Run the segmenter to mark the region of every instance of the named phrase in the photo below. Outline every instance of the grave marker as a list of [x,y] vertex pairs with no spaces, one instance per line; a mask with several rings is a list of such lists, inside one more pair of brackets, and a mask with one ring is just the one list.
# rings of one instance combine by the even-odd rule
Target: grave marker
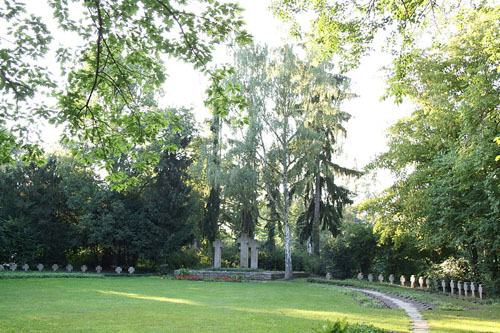
[[378,279],[381,284],[384,280],[384,278],[382,274],[379,274]]
[[128,268],[128,270],[129,274],[133,274],[135,272],[135,268],[131,266],[131,267]]
[[401,275],[400,280],[401,286],[405,287],[403,286],[405,286],[406,279],[404,275]]
[[424,279],[423,277],[419,277],[418,281],[419,283],[420,289],[423,289],[424,283]]
[[466,297],[468,296],[469,284],[468,282],[464,282],[464,292]]
[[331,279],[331,274],[328,272],[325,277],[328,281],[329,280]]
[[389,279],[390,284],[393,284],[395,280],[394,274],[390,274]]
[[452,279],[450,282],[450,287],[451,295],[454,295],[455,283],[454,279],[453,281]]
[[87,270],[88,268],[85,264],[80,267],[82,268],[80,268],[83,273],[85,273]]
[[428,278],[426,278],[426,285],[427,289],[430,289],[431,284],[431,280]]
[[363,275],[361,272],[359,274],[358,272],[357,278],[358,280],[362,280],[364,276]]
[[223,244],[221,240],[219,239],[215,239],[215,241],[213,241],[214,252],[214,256],[213,267],[216,268],[220,268],[221,266],[221,249],[223,246]]
[[244,268],[248,268],[248,243],[249,241],[248,236],[246,233],[242,233],[240,237],[240,238],[237,239],[237,242],[240,243],[240,267]]
[[249,245],[251,252],[251,268],[254,269],[258,269],[258,249],[260,246],[259,242],[258,241],[254,239],[250,239],[249,241]]
[[479,284],[478,290],[480,299],[482,300],[483,298],[483,285],[481,284]]
[[37,265],[38,272],[39,270],[41,273],[42,269],[43,271],[44,265],[40,263],[40,264]]
[[22,268],[25,272],[29,270],[29,265],[25,263],[22,267]]
[[446,293],[446,281],[444,280],[442,280],[442,285],[443,293]]
[[368,277],[369,282],[372,282],[373,280],[373,275],[374,274],[370,273],[369,272]]
[[74,267],[70,264],[69,263],[66,267],[66,269],[68,272],[72,272],[73,268]]
[[117,274],[121,274],[122,270],[123,269],[119,266],[117,267],[116,267],[115,271]]
[[52,264],[52,270],[53,272],[57,272],[58,268],[59,270],[59,265],[58,264],[54,264],[53,266]]
[[17,264],[15,263],[11,263],[9,266],[10,270],[12,271],[16,271],[17,269]]
[[459,296],[463,296],[462,295],[463,282],[462,281],[458,281],[457,286],[459,294]]
[[101,273],[102,269],[102,268],[99,264],[97,267],[96,265],[96,269],[95,267],[97,273]]
[[415,275],[411,275],[410,280],[411,284],[411,288],[414,288],[415,286],[416,279]]
[[471,282],[470,284],[471,294],[472,292],[472,297],[476,297],[475,294],[476,287],[475,282]]

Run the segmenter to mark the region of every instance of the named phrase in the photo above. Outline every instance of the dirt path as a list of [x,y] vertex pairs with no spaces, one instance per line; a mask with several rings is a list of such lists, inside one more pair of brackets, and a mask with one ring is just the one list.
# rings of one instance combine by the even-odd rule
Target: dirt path
[[426,322],[418,310],[431,309],[431,307],[425,304],[410,300],[404,298],[393,294],[390,294],[372,290],[349,287],[345,287],[348,289],[359,291],[377,299],[390,308],[397,309],[404,309],[410,318],[412,322],[412,332],[426,333],[431,331],[430,330]]

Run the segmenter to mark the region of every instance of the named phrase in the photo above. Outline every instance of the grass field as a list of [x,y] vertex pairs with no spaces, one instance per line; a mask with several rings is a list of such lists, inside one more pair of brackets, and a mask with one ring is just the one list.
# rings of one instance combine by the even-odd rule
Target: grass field
[[[402,310],[391,310],[372,307],[373,303],[354,293],[333,285],[308,284],[303,282],[241,283],[181,281],[151,277],[132,278],[88,278],[0,279],[0,332],[65,332],[69,331],[94,332],[310,332],[321,327],[325,322],[344,318],[351,323],[363,323],[394,331],[409,332],[410,322]],[[447,310],[427,311],[424,315],[435,332],[447,331],[458,332],[475,331],[479,332],[494,331],[500,332],[500,307],[491,305],[468,311]]]
[[94,332],[125,332],[129,331],[156,332],[310,332],[320,327],[329,320],[334,321],[339,318],[345,318],[350,322],[369,323],[381,328],[407,332],[410,323],[402,311],[361,307],[354,297],[337,287],[300,283],[241,283],[180,281],[150,277],[149,278],[65,279],[50,278],[42,279],[0,279],[0,331],[13,332],[30,331],[37,332],[65,332],[69,331]]

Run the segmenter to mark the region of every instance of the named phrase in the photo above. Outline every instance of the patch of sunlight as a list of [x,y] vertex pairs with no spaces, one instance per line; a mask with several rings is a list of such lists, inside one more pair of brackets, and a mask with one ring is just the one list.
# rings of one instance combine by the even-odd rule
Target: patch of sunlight
[[115,295],[133,298],[137,299],[150,300],[165,302],[180,304],[200,306],[204,306],[201,303],[193,301],[183,299],[169,298],[164,297],[148,296],[131,293],[118,292],[107,290],[95,290],[98,292],[104,294]]
[[482,318],[474,319],[458,318],[444,318],[441,320],[432,319],[428,319],[427,321],[432,330],[447,330],[455,332],[500,332],[500,326],[498,321],[489,321]]

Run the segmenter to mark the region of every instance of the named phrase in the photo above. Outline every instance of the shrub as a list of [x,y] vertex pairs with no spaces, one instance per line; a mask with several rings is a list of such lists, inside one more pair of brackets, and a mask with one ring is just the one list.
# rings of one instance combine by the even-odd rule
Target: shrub
[[377,328],[371,325],[355,324],[350,324],[344,319],[338,320],[333,323],[329,322],[316,332],[333,333],[380,333],[389,332],[383,329]]

